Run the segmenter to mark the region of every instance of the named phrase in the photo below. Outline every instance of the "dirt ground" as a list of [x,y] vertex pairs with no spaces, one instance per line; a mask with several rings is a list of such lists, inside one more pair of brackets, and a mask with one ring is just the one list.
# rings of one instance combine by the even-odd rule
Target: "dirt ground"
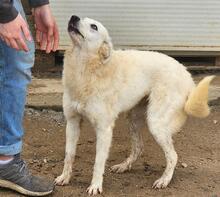
[[[140,159],[134,164],[131,171],[123,174],[114,174],[109,171],[109,167],[122,161],[129,155],[130,147],[130,141],[126,121],[123,114],[119,119],[114,130],[114,136],[110,156],[107,163],[103,186],[104,192],[101,196],[110,197],[131,197],[154,196],[163,197],[161,196],[190,197],[216,197],[220,196],[220,107],[216,106],[212,108],[212,114],[206,119],[201,120],[190,118],[180,132],[174,136],[175,145],[179,158],[178,164],[173,179],[167,189],[159,190],[155,190],[151,188],[154,181],[161,176],[165,166],[164,155],[149,133],[146,127],[143,131],[145,146],[144,152]],[[26,132],[24,139],[24,147],[23,156],[29,165],[34,174],[41,175],[53,179],[61,173],[63,167],[65,136],[65,123],[62,112],[57,112],[45,110],[41,111],[37,111],[32,109],[26,109],[24,124]],[[51,196],[57,197],[82,196],[87,196],[85,190],[90,184],[95,155],[95,136],[90,124],[85,120],[82,125],[82,130],[80,140],[78,144],[77,154],[74,166],[72,179],[68,186],[60,187],[56,187],[55,191]],[[16,197],[21,195],[1,188],[0,193],[0,197]]]

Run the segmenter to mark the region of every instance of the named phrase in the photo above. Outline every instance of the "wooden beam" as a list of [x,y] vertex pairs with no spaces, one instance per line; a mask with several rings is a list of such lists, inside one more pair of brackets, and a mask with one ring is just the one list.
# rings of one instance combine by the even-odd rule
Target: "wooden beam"
[[220,67],[220,56],[217,56],[215,59],[215,66]]
[[35,73],[40,73],[51,72],[55,66],[55,53],[52,52],[48,54],[45,53],[45,51],[36,50],[35,55],[35,62],[34,66],[32,70]]

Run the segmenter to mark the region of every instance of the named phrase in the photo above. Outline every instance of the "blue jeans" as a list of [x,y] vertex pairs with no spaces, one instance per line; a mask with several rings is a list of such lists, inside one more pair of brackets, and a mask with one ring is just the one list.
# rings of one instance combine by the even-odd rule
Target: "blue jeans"
[[[14,155],[20,153],[22,149],[23,125],[22,127],[24,108],[25,106],[27,85],[31,82],[31,68],[34,63],[34,53],[35,49],[34,42],[26,42],[29,48],[29,52],[18,51],[7,46],[4,42],[0,40],[0,155]],[[25,16],[20,0],[14,0],[14,5],[20,14],[25,18]]]

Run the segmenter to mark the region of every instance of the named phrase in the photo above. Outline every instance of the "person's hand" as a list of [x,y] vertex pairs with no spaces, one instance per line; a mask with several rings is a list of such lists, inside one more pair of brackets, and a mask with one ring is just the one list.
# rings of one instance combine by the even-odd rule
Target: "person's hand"
[[46,50],[46,53],[50,53],[52,49],[52,51],[56,51],[58,47],[59,41],[59,37],[58,28],[56,24],[55,20],[51,12],[49,5],[44,5],[33,9],[33,14],[35,22],[36,34],[36,40],[40,45],[40,49],[42,50]]
[[32,39],[29,31],[28,26],[26,22],[19,13],[18,16],[13,20],[7,23],[0,23],[0,37],[8,46],[13,48],[17,50],[23,50],[27,52],[29,50],[25,42],[25,39],[29,41],[33,40]]

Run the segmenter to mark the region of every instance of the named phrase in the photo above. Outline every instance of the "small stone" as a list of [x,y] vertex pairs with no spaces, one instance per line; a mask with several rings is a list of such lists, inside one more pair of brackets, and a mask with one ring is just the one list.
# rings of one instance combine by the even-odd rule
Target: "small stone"
[[39,167],[40,169],[43,165],[40,163],[36,165]]
[[43,113],[47,114],[48,112],[48,110],[47,109],[43,109],[42,112]]
[[32,164],[34,163],[33,160],[30,160],[29,163]]
[[218,123],[218,120],[213,120],[213,123],[216,124]]
[[28,108],[27,110],[26,108],[26,113],[29,115],[33,115],[34,114],[34,110],[32,108]]
[[36,110],[34,115],[36,116],[40,116],[40,113],[37,111]]
[[185,163],[181,163],[181,165],[184,169],[185,168],[189,166]]
[[47,130],[44,128],[41,130],[45,132]]
[[45,163],[47,163],[47,159],[46,158],[42,161]]
[[55,167],[57,165],[55,164],[51,164],[52,167]]

